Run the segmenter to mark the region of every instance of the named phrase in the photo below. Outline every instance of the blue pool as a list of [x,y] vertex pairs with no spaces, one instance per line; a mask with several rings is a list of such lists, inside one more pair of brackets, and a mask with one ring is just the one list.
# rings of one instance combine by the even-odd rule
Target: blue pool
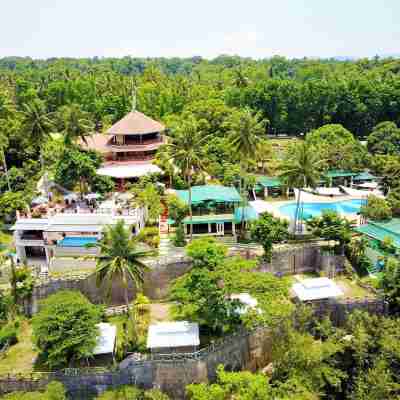
[[[324,203],[303,203],[303,218],[306,219],[320,216],[323,211],[330,210],[338,212],[340,214],[356,214],[359,212],[362,205],[365,204],[365,200],[357,199],[341,201],[334,202]],[[289,217],[294,218],[296,210],[296,204],[294,201],[293,203],[287,204],[280,207],[279,210],[281,213]]]
[[57,242],[58,247],[59,246],[66,247],[84,247],[89,244],[93,244],[97,243],[97,238],[93,237],[74,237],[72,236],[68,237],[68,236]]

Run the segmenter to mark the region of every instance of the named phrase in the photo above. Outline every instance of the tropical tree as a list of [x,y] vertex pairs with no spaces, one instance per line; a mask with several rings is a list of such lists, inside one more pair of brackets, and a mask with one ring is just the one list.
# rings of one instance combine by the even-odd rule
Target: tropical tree
[[[260,142],[261,137],[265,134],[265,130],[267,123],[266,119],[261,119],[260,114],[253,115],[253,114],[249,108],[246,108],[242,111],[234,112],[228,119],[226,123],[229,129],[228,131],[228,135],[233,152],[239,157],[239,162],[241,169],[241,176],[239,180],[240,189],[240,193],[243,198],[247,199],[247,193],[245,194],[244,180],[249,168],[250,163],[254,160],[254,155]],[[244,230],[244,210],[242,213],[242,233]]]
[[40,147],[41,145],[49,135],[54,128],[54,124],[51,118],[52,114],[47,111],[46,104],[45,102],[37,98],[30,102],[23,104],[24,128],[29,135],[32,142],[36,144]]
[[114,281],[119,280],[122,284],[124,292],[124,298],[128,313],[134,323],[134,314],[129,312],[129,280],[135,284],[136,289],[140,289],[144,281],[144,274],[148,267],[140,259],[151,254],[151,252],[139,249],[135,240],[131,239],[129,230],[123,220],[119,220],[115,226],[109,226],[105,228],[103,237],[97,245],[99,248],[100,253],[97,259],[96,275],[97,279],[97,283],[99,286],[105,283],[107,288],[107,296],[111,296],[112,286]]
[[58,112],[58,116],[60,121],[61,131],[63,133],[65,145],[69,146],[75,143],[77,139],[81,139],[84,143],[87,143],[87,137],[93,133],[94,125],[92,121],[88,112],[82,110],[79,104],[73,103],[75,104],[68,105],[61,107]]
[[301,142],[296,144],[287,152],[287,156],[281,166],[281,171],[280,178],[287,187],[298,189],[294,225],[294,232],[301,229],[301,223],[298,227],[299,214],[302,190],[306,187],[315,188],[320,180],[321,174],[321,165],[324,161],[319,158],[318,151],[314,147],[305,142]]
[[189,116],[188,118],[182,121],[180,125],[176,126],[174,133],[170,141],[167,145],[167,150],[175,165],[181,169],[187,183],[189,195],[188,202],[190,225],[190,239],[192,239],[193,231],[193,227],[192,223],[193,219],[192,204],[192,175],[194,171],[199,171],[204,170],[205,166],[203,156],[202,158],[204,144],[207,140],[208,136],[203,134],[200,128],[200,124],[193,116]]

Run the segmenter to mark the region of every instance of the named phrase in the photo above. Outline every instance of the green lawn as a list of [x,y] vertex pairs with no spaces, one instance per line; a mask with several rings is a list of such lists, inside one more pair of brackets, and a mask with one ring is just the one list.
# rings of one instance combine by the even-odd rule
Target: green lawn
[[22,320],[18,336],[18,343],[10,347],[3,357],[0,360],[0,375],[9,374],[28,374],[33,371],[34,364],[37,354],[33,347],[32,340],[32,329],[29,320]]

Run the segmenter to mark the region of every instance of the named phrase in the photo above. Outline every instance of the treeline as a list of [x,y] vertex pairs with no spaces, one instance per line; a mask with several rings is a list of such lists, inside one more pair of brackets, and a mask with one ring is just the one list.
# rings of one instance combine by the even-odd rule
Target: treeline
[[329,123],[341,124],[355,135],[361,137],[368,135],[374,126],[383,121],[400,122],[400,60],[388,59],[366,59],[355,61],[317,60],[288,60],[280,56],[258,61],[239,57],[221,56],[212,60],[205,60],[200,57],[184,58],[110,58],[33,60],[29,58],[0,58],[0,86],[7,89],[18,106],[36,96],[44,101],[49,112],[75,102],[90,114],[98,130],[120,118],[130,109],[133,86],[137,88],[138,109],[162,121],[171,115],[181,113],[183,109],[200,100],[213,99],[223,100],[227,106],[240,107],[248,106],[269,121],[265,133],[299,135]]

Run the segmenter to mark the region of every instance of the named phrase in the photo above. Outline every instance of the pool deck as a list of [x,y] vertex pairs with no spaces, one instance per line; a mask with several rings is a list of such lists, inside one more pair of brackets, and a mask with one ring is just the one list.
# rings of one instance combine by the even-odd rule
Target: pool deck
[[[270,202],[262,200],[258,200],[250,203],[256,210],[262,208],[264,212],[268,212],[278,218],[285,219],[291,222],[292,218],[285,214],[280,211],[280,207],[288,204],[292,204],[296,201],[297,197],[297,191],[295,191],[295,200],[279,201]],[[309,192],[302,191],[301,196],[301,201],[304,203],[330,203],[343,201],[356,200],[360,200],[361,198],[357,196],[344,195],[342,196],[333,196],[335,197],[316,195]],[[356,214],[347,214],[342,215],[351,222],[360,225],[360,216]]]

